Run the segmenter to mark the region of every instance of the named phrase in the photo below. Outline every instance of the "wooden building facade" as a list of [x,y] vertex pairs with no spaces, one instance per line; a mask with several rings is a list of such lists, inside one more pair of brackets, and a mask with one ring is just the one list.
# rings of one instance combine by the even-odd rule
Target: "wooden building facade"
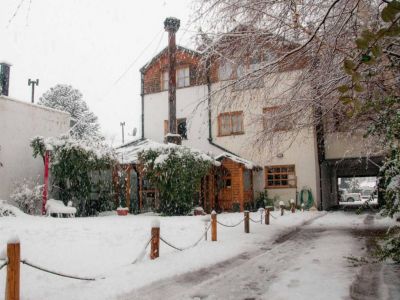
[[[252,163],[236,156],[224,153],[214,159],[220,163],[217,165],[213,165],[208,174],[202,179],[197,195],[193,195],[193,206],[200,206],[209,214],[213,209],[219,212],[224,211],[242,211],[254,202],[253,177],[253,170],[259,167],[254,167]],[[114,183],[116,186],[117,193],[116,201],[117,205],[125,205],[131,213],[142,213],[152,211],[157,211],[159,204],[159,193],[146,178],[145,169],[138,163],[137,156],[138,153],[150,145],[166,145],[147,140],[130,143],[116,150],[118,154],[126,157],[121,160],[119,165],[114,172]]]

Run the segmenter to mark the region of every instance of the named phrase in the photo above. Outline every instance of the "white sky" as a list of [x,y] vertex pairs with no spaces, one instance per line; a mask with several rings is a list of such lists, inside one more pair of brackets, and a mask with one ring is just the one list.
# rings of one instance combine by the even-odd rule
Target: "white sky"
[[[0,9],[0,60],[12,63],[9,96],[29,102],[31,98],[31,88],[27,84],[28,78],[41,80],[35,92],[35,102],[48,89],[58,83],[70,84],[81,91],[90,108],[99,118],[103,133],[110,142],[117,145],[121,140],[121,132],[120,121],[126,121],[125,141],[133,138],[126,135],[136,126],[140,135],[140,76],[139,69],[160,50],[167,45],[167,34],[163,29],[163,22],[166,17],[173,16],[181,19],[181,26],[177,38],[178,43],[184,46],[190,45],[191,31],[187,31],[188,21],[192,13],[190,0],[101,0],[1,0]],[[21,5],[17,15],[9,22],[19,4]],[[134,63],[121,79],[117,82],[132,63]]]

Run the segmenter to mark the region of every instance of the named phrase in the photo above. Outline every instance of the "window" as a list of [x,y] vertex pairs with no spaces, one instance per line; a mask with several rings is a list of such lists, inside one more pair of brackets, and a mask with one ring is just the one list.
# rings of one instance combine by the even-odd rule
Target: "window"
[[161,90],[168,90],[169,86],[169,75],[168,71],[164,71],[163,73],[162,71],[161,80]]
[[[238,90],[246,89],[261,88],[264,86],[264,77],[259,75],[260,63],[259,58],[252,58],[249,64],[240,64],[237,66],[236,73],[238,81],[234,86],[235,89]],[[239,80],[244,77],[246,77],[242,80]]]
[[242,134],[244,133],[243,122],[243,112],[241,111],[237,111],[239,112],[235,112],[221,113],[218,117],[218,124],[219,136],[224,136],[231,135]]
[[190,86],[190,74],[189,67],[184,67],[186,68],[181,68],[177,69],[177,87],[180,88]]
[[[177,119],[177,125],[176,130],[179,135],[181,135],[182,139],[187,139],[187,125],[186,118],[179,118],[181,119]],[[169,131],[169,122],[168,120],[164,120],[164,135],[167,135]]]
[[271,166],[265,167],[266,188],[296,188],[296,184],[295,165],[283,165],[281,166]]
[[280,106],[275,106],[271,107],[268,107],[263,109],[263,125],[265,130],[270,131],[278,132],[279,131],[287,131],[292,129],[293,127],[293,123],[286,116],[286,118],[281,115],[282,111],[282,107]]
[[218,71],[218,76],[219,80],[227,80],[231,79],[233,69],[232,67],[232,63],[226,60],[225,61],[221,61]]

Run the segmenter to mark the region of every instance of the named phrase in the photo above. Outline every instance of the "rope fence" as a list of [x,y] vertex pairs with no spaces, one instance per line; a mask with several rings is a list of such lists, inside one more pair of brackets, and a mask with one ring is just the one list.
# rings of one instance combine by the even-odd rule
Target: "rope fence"
[[132,263],[133,264],[134,264],[141,260],[145,256],[146,252],[146,250],[148,247],[153,238],[154,237],[150,237],[150,238],[141,251],[137,257]]
[[[158,220],[154,220],[151,226],[151,233],[150,237],[146,242],[136,258],[132,263],[133,265],[145,257],[147,248],[151,245],[150,254],[151,261],[159,257],[159,250],[160,240],[168,246],[178,251],[184,251],[197,246],[203,239],[207,241],[207,232],[211,229],[211,242],[217,241],[217,224],[229,228],[237,227],[244,222],[244,233],[250,233],[250,221],[259,224],[263,224],[263,217],[265,213],[265,225],[270,225],[269,217],[277,219],[271,212],[269,208],[264,210],[260,209],[260,220],[256,220],[250,217],[249,211],[244,211],[244,217],[238,223],[232,224],[226,224],[217,220],[217,214],[214,210],[211,214],[211,218],[203,219],[205,228],[200,237],[191,245],[184,247],[180,247],[175,245],[160,235],[160,225]],[[5,300],[19,299],[20,275],[20,263],[37,270],[57,276],[78,280],[87,281],[94,281],[98,279],[104,279],[104,277],[90,277],[78,276],[55,271],[33,263],[25,259],[20,260],[20,243],[18,239],[7,242],[7,254],[6,259],[0,258],[0,271],[7,266],[6,293]]]
[[20,261],[21,263],[31,267],[38,270],[55,275],[68,278],[80,280],[89,281],[95,281],[96,279],[97,278],[83,277],[82,277],[71,275],[66,274],[54,271],[48,269],[34,264],[25,259]]
[[8,261],[5,261],[4,263],[0,265],[0,270],[4,268],[4,267],[8,265]]
[[217,221],[218,224],[224,227],[231,227],[229,228],[235,227],[239,225],[243,222],[244,222],[245,218],[244,218],[236,224],[233,225],[221,223],[220,221]]
[[176,250],[180,251],[184,251],[195,247],[204,239],[202,238],[206,236],[206,234],[212,225],[210,224],[195,243],[186,247],[180,247],[173,245],[170,241],[169,243],[166,239],[161,236],[160,235],[160,240],[164,242],[167,245]]

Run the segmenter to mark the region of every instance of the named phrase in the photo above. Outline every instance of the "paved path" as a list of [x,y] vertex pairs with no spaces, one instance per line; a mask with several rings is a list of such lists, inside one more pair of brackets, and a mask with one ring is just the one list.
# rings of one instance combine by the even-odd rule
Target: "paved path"
[[367,255],[374,249],[375,237],[382,234],[382,230],[373,229],[373,217],[367,215],[364,222],[366,226],[361,230],[356,229],[350,225],[337,227],[323,226],[323,219],[316,226],[311,222],[283,236],[278,237],[273,244],[267,243],[254,251],[245,253],[207,269],[203,269],[157,282],[149,286],[134,291],[129,295],[120,299],[226,299],[263,299],[284,300],[293,299],[300,300],[321,299],[325,300],[348,299],[400,299],[399,281],[400,275],[400,270],[386,265],[378,264],[368,265],[350,264],[346,257],[355,254]]

